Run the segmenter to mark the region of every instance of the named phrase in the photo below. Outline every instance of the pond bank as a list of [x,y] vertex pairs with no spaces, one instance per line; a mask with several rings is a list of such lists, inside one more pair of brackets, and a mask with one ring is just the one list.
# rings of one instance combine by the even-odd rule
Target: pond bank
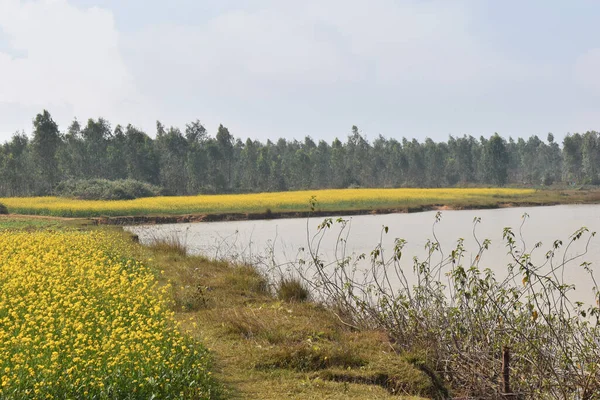
[[423,205],[410,207],[372,209],[355,209],[302,211],[276,212],[271,211],[250,213],[240,213],[236,212],[180,215],[162,215],[99,217],[90,219],[94,225],[144,225],[163,224],[209,222],[284,219],[315,217],[327,217],[369,215],[414,213],[430,211],[463,210],[478,210],[504,208],[519,207],[552,206],[566,203],[555,202],[516,202],[502,202],[490,204],[453,204],[449,205],[439,204]]

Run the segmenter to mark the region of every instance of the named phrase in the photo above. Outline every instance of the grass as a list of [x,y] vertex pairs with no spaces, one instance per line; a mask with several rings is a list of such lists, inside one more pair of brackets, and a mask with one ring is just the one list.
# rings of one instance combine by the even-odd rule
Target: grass
[[252,267],[208,260],[197,256],[183,256],[177,249],[157,248],[140,248],[140,257],[152,260],[151,264],[161,271],[160,278],[165,285],[170,281],[175,314],[185,332],[207,344],[215,359],[215,376],[225,385],[226,395],[232,398],[291,399],[409,399],[442,398],[444,390],[419,365],[426,363],[425,359],[397,351],[384,333],[373,330],[355,331],[342,324],[324,307],[308,301],[302,302],[281,300],[269,291],[265,278]]
[[67,221],[54,218],[46,218],[42,217],[36,218],[29,216],[0,215],[0,231],[5,230],[37,230],[42,229],[63,228],[66,226],[76,227],[84,221],[71,220]]
[[179,254],[181,256],[186,256],[187,252],[186,244],[175,234],[169,237],[154,238],[149,245],[152,249],[159,251],[175,253]]
[[6,205],[10,213],[17,214],[40,215],[67,217],[129,216],[204,214],[235,213],[259,213],[269,217],[275,213],[307,211],[312,198],[316,199],[316,210],[324,211],[399,209],[407,209],[438,205],[461,207],[489,207],[500,203],[563,202],[574,199],[561,196],[555,191],[538,191],[531,189],[494,188],[463,188],[459,189],[344,189],[229,195],[208,195],[173,197],[154,197],[131,200],[101,201],[68,199],[55,197],[11,198],[0,198],[0,202]]
[[0,233],[0,399],[50,398],[118,398],[137,399],[214,398],[220,392],[210,373],[210,361],[206,348],[180,333],[171,308],[169,286],[159,287],[154,271],[145,264],[131,257],[134,247],[123,239],[123,235],[110,230],[37,229],[29,230],[10,229]]

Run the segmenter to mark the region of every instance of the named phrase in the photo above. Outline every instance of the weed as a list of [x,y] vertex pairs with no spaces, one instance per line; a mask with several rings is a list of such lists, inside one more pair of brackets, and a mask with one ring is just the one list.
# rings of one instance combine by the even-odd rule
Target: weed
[[268,293],[268,283],[265,277],[254,268],[248,265],[241,265],[230,269],[224,276],[225,283],[235,290],[244,293],[248,292],[253,293],[264,294]]
[[350,368],[363,366],[367,362],[357,355],[350,346],[343,343],[323,343],[315,344],[308,342],[304,342],[296,345],[281,347],[276,351],[265,356],[264,359],[257,364],[257,368],[276,368],[291,369],[302,372],[315,371],[333,367]]
[[277,289],[277,296],[280,300],[290,302],[301,302],[308,301],[310,297],[310,292],[303,280],[296,278],[282,278],[279,283]]
[[149,244],[149,247],[162,252],[177,255],[184,258],[187,254],[187,247],[184,239],[182,239],[178,234],[172,234],[174,235],[164,237],[160,237],[153,238]]

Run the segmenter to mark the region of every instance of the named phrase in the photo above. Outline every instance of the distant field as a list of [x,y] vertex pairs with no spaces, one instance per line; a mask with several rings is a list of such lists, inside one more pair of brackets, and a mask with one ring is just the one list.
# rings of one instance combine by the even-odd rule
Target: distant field
[[[467,188],[465,189],[355,189],[321,190],[231,195],[207,195],[172,197],[155,197],[132,200],[104,201],[77,200],[54,197],[10,198],[0,198],[0,203],[4,203],[12,214],[46,215],[51,216],[72,217],[124,216],[235,213],[254,213],[306,211],[310,210],[310,200],[314,196],[317,210],[327,211],[394,209],[438,205],[469,207],[490,206],[500,203],[540,201],[540,192],[532,189],[486,188]],[[548,200],[547,195],[543,194],[541,200]]]

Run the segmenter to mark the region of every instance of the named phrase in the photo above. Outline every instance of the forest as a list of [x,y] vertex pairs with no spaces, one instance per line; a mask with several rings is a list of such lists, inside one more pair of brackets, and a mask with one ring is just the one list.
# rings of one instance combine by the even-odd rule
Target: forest
[[354,125],[344,142],[337,138],[331,143],[306,136],[302,141],[281,139],[264,143],[256,140],[237,138],[222,124],[213,137],[198,120],[188,123],[183,130],[157,123],[154,137],[131,125],[114,127],[105,119],[90,119],[83,125],[75,119],[65,131],[61,131],[49,112],[45,110],[34,118],[31,138],[22,131],[0,146],[0,197],[43,195],[54,194],[58,184],[93,179],[119,180],[128,179],[156,185],[164,195],[184,195],[204,193],[233,193],[311,189],[366,187],[442,187],[485,186],[546,186],[559,183],[572,185],[600,183],[600,135],[594,131],[566,135],[561,146],[549,132],[545,141],[534,135],[526,139],[503,138],[497,133],[490,137],[450,136],[446,142],[436,142],[428,138],[424,140],[387,138],[381,135],[370,140]]

